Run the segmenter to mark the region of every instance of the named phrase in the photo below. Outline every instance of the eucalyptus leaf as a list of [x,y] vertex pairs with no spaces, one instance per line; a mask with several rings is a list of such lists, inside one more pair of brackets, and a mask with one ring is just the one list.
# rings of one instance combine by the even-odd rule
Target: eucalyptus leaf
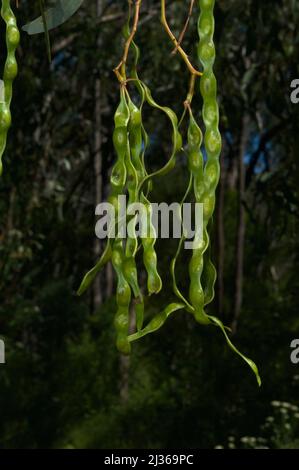
[[[67,21],[81,6],[84,0],[58,0],[53,7],[48,9],[45,13],[45,17],[47,25],[47,29],[51,30]],[[30,35],[38,34],[46,32],[45,31],[42,15],[31,22],[28,23],[21,28]]]

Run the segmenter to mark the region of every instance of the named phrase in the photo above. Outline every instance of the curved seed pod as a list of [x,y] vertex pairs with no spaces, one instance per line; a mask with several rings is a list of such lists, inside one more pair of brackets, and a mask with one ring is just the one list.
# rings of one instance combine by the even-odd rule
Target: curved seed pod
[[175,167],[176,157],[177,153],[181,150],[182,146],[182,137],[178,129],[178,120],[176,115],[170,108],[161,106],[157,104],[153,98],[149,89],[142,81],[142,86],[144,89],[145,95],[145,99],[149,105],[165,113],[171,123],[172,129],[172,150],[170,158],[164,166],[158,170],[150,174],[146,175],[143,179],[140,184],[139,189],[141,189],[144,183],[155,176],[161,176],[165,175],[171,171]]
[[[203,230],[203,240],[196,240],[197,246],[193,248],[192,255],[189,265],[189,276],[190,280],[189,293],[190,302],[194,310],[194,316],[199,323],[205,324],[209,324],[210,322],[203,309],[204,305],[204,291],[201,282],[201,278],[204,264],[203,261],[203,256],[206,249],[207,248],[205,226],[207,222],[204,213]],[[188,143],[188,165],[190,173],[193,177],[194,185],[195,201],[198,203],[203,203],[205,196],[205,191],[203,165],[203,156],[201,151],[202,137],[202,133],[193,116],[191,109],[189,109]]]
[[[128,202],[129,205],[133,204],[139,201],[138,194],[138,184],[143,173],[143,166],[140,158],[142,149],[141,124],[141,112],[135,105],[127,93],[129,111],[130,113],[130,118],[128,126],[128,140],[125,161],[127,176],[127,188],[129,197]],[[126,245],[126,257],[135,257],[138,246],[138,242],[135,231],[134,229],[132,233],[129,234]],[[133,220],[135,228],[137,221],[137,216],[133,216]]]
[[0,176],[2,173],[3,169],[2,160],[2,156],[4,152],[6,147],[7,135],[8,130],[11,124],[11,115],[10,110],[6,103],[4,102],[0,102]]
[[[201,248],[201,253],[197,252],[191,260],[189,270],[192,286],[192,277],[198,277],[193,287],[195,292],[190,289],[190,300],[195,309],[195,317],[202,323],[206,321],[211,323],[219,327],[223,333],[230,348],[236,353],[250,366],[256,377],[259,386],[261,383],[257,367],[253,361],[242,354],[231,342],[222,323],[218,318],[208,315],[204,312],[204,305],[208,304],[214,298],[214,285],[216,278],[216,272],[209,255],[207,251],[209,247],[209,237],[207,227],[213,215],[215,204],[215,194],[220,175],[220,167],[219,158],[221,150],[221,136],[218,128],[219,120],[219,115],[217,99],[217,85],[215,76],[213,72],[213,67],[215,59],[215,49],[213,40],[214,30],[214,8],[215,0],[199,0],[200,10],[200,14],[198,24],[198,31],[200,39],[198,50],[198,55],[204,70],[200,82],[200,89],[203,100],[203,118],[205,126],[205,132],[204,141],[207,157],[203,175],[204,184],[195,190],[196,198],[201,198],[204,205],[203,210],[203,227],[204,231],[203,242]],[[206,285],[205,292],[201,284],[201,277],[203,273],[204,254],[206,263],[204,274]],[[201,177],[196,183],[199,184]]]
[[[204,167],[202,154],[200,149],[202,142],[202,134],[194,119],[191,109],[188,133],[189,168],[194,178],[194,192],[196,202],[203,203],[203,238],[194,249],[189,266],[190,286],[189,293],[190,301],[194,309],[194,314],[197,321],[206,325],[211,322],[204,310],[207,298],[202,283],[203,269],[206,274],[209,266],[204,268],[204,257],[209,245],[209,238],[207,230],[207,226],[214,210],[215,204],[215,194],[220,174],[219,156],[221,149],[221,138],[218,128],[219,116],[217,100],[217,92],[216,79],[213,73],[213,66],[215,59],[215,49],[213,41],[214,27],[214,18],[213,14],[214,0],[199,0],[200,10],[198,29],[200,40],[198,48],[198,55],[203,68],[203,74],[200,81],[200,88],[203,99],[203,117],[205,128],[204,142],[207,155],[207,161]],[[214,296],[210,292],[208,297]],[[209,287],[213,286],[209,282]]]
[[202,276],[203,280],[204,290],[204,306],[205,306],[212,302],[215,296],[215,291],[214,287],[217,279],[217,272],[215,267],[211,259],[210,255],[209,250],[207,250],[204,256],[204,267]]
[[124,259],[123,248],[121,239],[115,239],[113,243],[112,254],[112,264],[117,276],[117,291],[116,295],[117,311],[115,315],[114,325],[115,325],[117,335],[116,344],[118,350],[124,354],[130,354],[130,345],[128,341],[129,321],[129,312],[131,297],[131,289],[125,277],[123,270],[123,263]]
[[[143,220],[139,221],[146,231],[142,236],[143,254],[143,262],[148,275],[147,286],[149,295],[160,292],[162,286],[162,281],[157,270],[157,257],[154,246],[156,241],[156,235],[152,220],[151,205],[147,198],[142,191],[143,186],[146,181],[150,184],[151,177],[165,174],[172,169],[175,163],[175,156],[178,150],[180,150],[182,145],[182,139],[178,129],[178,123],[176,115],[170,108],[162,107],[155,102],[148,87],[139,79],[137,72],[137,65],[139,57],[139,47],[132,41],[132,46],[134,53],[134,63],[132,73],[141,98],[140,115],[134,107],[129,105],[133,118],[129,127],[133,132],[133,139],[130,138],[130,144],[132,155],[132,161],[138,174],[139,191],[140,193],[139,200],[146,206],[146,215],[142,214]],[[166,113],[171,122],[173,131],[173,147],[171,156],[166,165],[161,169],[149,175],[146,172],[144,161],[144,156],[148,143],[148,138],[142,122],[141,114],[144,101],[147,101],[149,105]],[[143,152],[142,149],[142,138],[143,140]],[[147,194],[150,187],[148,184]],[[142,156],[140,157],[140,151]]]
[[129,109],[126,100],[125,92],[123,88],[121,88],[120,103],[117,109],[114,117],[115,127],[113,134],[113,142],[115,150],[117,155],[117,159],[112,169],[110,180],[112,188],[112,196],[121,194],[124,188],[126,181],[126,171],[125,158],[127,153],[128,143],[128,126],[130,115]]
[[[134,105],[127,92],[127,97],[130,116],[128,127],[128,139],[127,150],[125,158],[125,163],[127,175],[127,182],[126,186],[129,194],[128,204],[130,205],[139,202],[138,193],[138,186],[142,164],[140,157],[142,148],[141,127],[141,114],[137,107]],[[138,282],[137,270],[135,257],[138,247],[138,240],[136,234],[137,214],[131,218],[130,223],[131,228],[126,241],[125,256],[123,270],[126,279],[133,291],[135,297],[139,297],[141,302],[142,297]],[[131,147],[131,142],[133,142],[133,147]],[[133,161],[133,152],[134,154],[134,164]],[[137,168],[140,170],[138,174]]]
[[142,118],[142,107],[138,108],[130,98],[128,103],[130,114],[130,119],[128,128],[129,132],[129,144],[131,155],[131,160],[137,174],[138,181],[140,181],[144,178],[145,174],[145,170],[141,156],[143,152],[143,141]]
[[[140,51],[139,48],[133,40],[131,46],[133,50],[134,56],[134,61],[132,71],[132,75],[140,96],[141,101],[139,109],[140,116],[141,134],[141,142],[140,138],[139,130],[135,136],[130,143],[132,151],[132,160],[135,166],[137,172],[140,176],[140,182],[146,175],[145,161],[144,159],[146,150],[148,146],[149,140],[147,133],[142,122],[142,113],[143,107],[145,100],[145,90],[144,85],[139,78],[137,71],[137,67],[140,55]],[[142,166],[140,166],[138,152],[141,143],[141,162]],[[139,119],[138,113],[134,119],[135,124]],[[131,110],[131,114],[135,114],[133,110]],[[150,179],[148,182],[150,186]]]
[[143,247],[143,260],[145,268],[147,272],[148,277],[147,282],[147,286],[149,295],[160,292],[162,285],[162,281],[157,270],[157,257],[154,246],[156,242],[156,233],[155,228],[152,222],[152,210],[151,205],[145,196],[141,193],[141,201],[145,206],[146,211],[146,215],[142,214],[141,220],[142,230],[142,237],[141,239]]
[[252,370],[256,377],[257,382],[260,387],[261,385],[261,380],[258,369],[255,363],[249,358],[241,353],[234,345],[230,340],[226,332],[226,329],[220,320],[216,317],[208,315],[209,318],[212,323],[220,328],[226,340],[229,347],[247,363]]
[[112,251],[111,245],[109,239],[104,250],[104,251],[100,258],[92,269],[86,273],[82,280],[76,295],[82,295],[88,288],[95,278],[96,276],[101,270],[106,263],[111,259]]
[[[128,146],[128,137],[127,128],[129,121],[130,114],[125,95],[124,89],[122,87],[120,94],[120,102],[115,114],[114,119],[115,127],[113,135],[113,141],[117,157],[116,162],[112,170],[111,178],[110,178],[112,190],[108,200],[113,206],[115,211],[116,216],[118,212],[118,196],[122,194],[125,186],[127,173],[126,171],[125,158]],[[78,295],[82,295],[88,288],[105,264],[111,259],[112,253],[111,244],[108,235],[108,240],[103,253],[94,267],[89,271],[85,275],[77,292]],[[111,225],[108,230],[109,235],[115,227]],[[116,221],[111,221],[113,225]]]
[[[128,151],[126,161],[127,183],[128,195],[129,193],[128,204],[129,206],[138,202],[137,191],[138,180],[137,173],[133,164],[129,157],[130,153],[130,149],[128,147]],[[130,218],[130,230],[128,234],[126,246],[126,257],[135,257],[137,250],[138,246],[138,242],[136,234],[137,215],[133,216],[129,216]]]
[[[213,40],[214,30],[214,17],[213,12],[215,0],[199,0],[200,9],[200,14],[198,24],[198,29],[200,40],[198,48],[198,54],[200,61],[203,66],[203,74],[200,81],[200,89],[203,100],[203,118],[205,126],[205,131],[204,142],[207,156],[207,160],[203,169],[202,157],[200,170],[196,170],[192,157],[191,160],[190,170],[194,172],[194,189],[196,201],[203,203],[203,229],[204,237],[200,248],[193,253],[189,271],[191,280],[190,293],[190,299],[193,295],[195,303],[191,301],[195,308],[196,315],[200,316],[204,315],[205,321],[207,317],[204,311],[204,306],[212,301],[214,294],[214,285],[216,278],[216,272],[214,267],[206,250],[209,250],[209,238],[207,227],[214,211],[215,205],[215,194],[220,175],[220,169],[219,158],[221,150],[221,137],[218,129],[219,117],[217,98],[217,85],[215,76],[213,72],[213,67],[215,59],[215,49]],[[205,281],[206,286],[203,290],[202,283],[202,276]],[[194,126],[191,116],[190,126]],[[190,138],[190,148],[194,143]],[[192,285],[192,277],[194,281],[194,285]],[[195,263],[195,274],[193,271]],[[192,155],[192,148],[189,153]]]
[[[145,99],[145,92],[137,72],[137,66],[140,54],[138,46],[133,41],[131,45],[134,55],[134,61],[132,71],[132,76],[140,97],[140,103],[139,108],[135,105],[128,95],[128,104],[130,112],[129,131],[129,142],[132,164],[136,172],[137,178],[137,189],[136,193],[132,189],[131,196],[132,194],[131,200],[134,196],[134,202],[139,202],[139,193],[138,189],[141,181],[146,175],[144,160],[145,151],[148,146],[148,137],[142,122],[142,111]],[[136,265],[135,260],[131,272],[134,274],[130,284],[136,298],[134,302],[136,322],[137,332],[142,329],[144,317],[144,299],[138,285]],[[126,257],[135,256],[138,249],[138,241],[136,236],[131,238],[133,239],[128,238],[126,246]],[[134,227],[134,234],[136,234],[135,228],[138,221],[138,217],[136,214],[132,220]]]
[[[125,151],[125,157],[124,161],[126,170],[126,189],[129,195],[128,206],[138,202],[138,185],[139,181],[144,175],[143,165],[140,157],[142,148],[141,120],[142,122],[141,112],[133,102],[130,97],[128,91],[124,88],[126,95],[127,105],[129,113],[129,120],[127,124],[128,135]],[[135,297],[139,297],[139,301],[142,305],[143,300],[138,282],[137,270],[135,257],[138,247],[138,241],[135,228],[137,221],[137,216],[132,216],[130,222],[131,230],[127,237],[123,262],[123,273],[125,278],[133,292]],[[129,9],[128,19],[123,29],[123,37],[127,40],[130,35],[130,23],[131,9]],[[139,58],[139,51],[136,45],[134,49],[135,61],[134,69],[136,70],[137,63]],[[143,98],[142,105],[144,100]]]
[[15,53],[20,41],[20,34],[17,25],[16,19],[12,10],[10,0],[2,0],[1,15],[6,24],[6,36],[7,56],[6,61],[4,66],[3,81],[0,81],[0,158],[0,176],[2,173],[2,158],[6,145],[7,133],[11,123],[10,106],[12,98],[12,84],[18,72],[18,65],[15,57]]
[[[204,307],[213,301],[215,295],[215,291],[214,287],[217,279],[217,272],[215,267],[211,259],[211,247],[209,239],[208,239],[208,247],[204,255],[204,266],[202,275],[204,290]],[[212,224],[212,219],[211,219],[207,228],[207,233],[209,238],[209,234],[211,230]]]
[[153,317],[145,328],[131,335],[129,335],[128,340],[130,342],[137,340],[146,335],[154,332],[161,328],[169,316],[176,311],[185,308],[185,304],[181,303],[171,303],[160,313]]
[[[171,261],[170,267],[170,271],[172,278],[173,291],[176,296],[185,304],[185,308],[189,311],[193,312],[194,310],[188,301],[183,295],[179,289],[177,283],[175,272],[176,264],[178,258],[181,251],[182,245],[185,240],[185,236],[184,232],[183,232],[176,251],[175,255]],[[189,180],[188,186],[183,198],[180,204],[179,217],[182,226],[182,214],[181,216],[182,207],[191,190],[193,181],[193,176],[191,173]]]
[[135,297],[139,297],[141,296],[140,287],[139,289],[137,270],[135,259],[133,256],[129,256],[131,257],[124,257],[123,266],[123,273],[133,292]]

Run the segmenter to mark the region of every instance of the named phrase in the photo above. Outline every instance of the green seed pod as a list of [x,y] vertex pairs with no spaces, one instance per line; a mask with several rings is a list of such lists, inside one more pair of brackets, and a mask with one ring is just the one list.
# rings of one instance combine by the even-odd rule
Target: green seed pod
[[152,210],[149,202],[143,194],[141,200],[145,205],[146,209],[146,213],[145,218],[141,220],[141,225],[143,226],[144,232],[142,237],[143,253],[143,260],[145,268],[147,272],[148,277],[147,282],[147,286],[149,294],[157,293],[161,290],[162,286],[162,281],[158,273],[157,268],[157,256],[154,248],[156,241],[156,234],[155,229],[152,222]]
[[134,257],[133,258],[132,256],[125,259],[123,265],[123,271],[125,278],[131,287],[133,291],[135,297],[137,297],[140,295],[140,291],[138,283],[138,278],[136,265]]
[[125,355],[129,355],[131,352],[131,347],[130,343],[127,338],[127,335],[118,335],[116,341],[116,346],[119,351],[120,352]]
[[[213,72],[213,66],[215,59],[215,49],[213,41],[214,27],[214,18],[213,14],[214,0],[199,0],[201,12],[198,24],[198,29],[200,40],[198,48],[198,55],[204,69],[200,84],[200,89],[203,99],[203,118],[205,126],[204,144],[207,156],[207,161],[204,167],[200,148],[202,140],[200,130],[196,130],[196,124],[190,111],[190,118],[188,136],[189,162],[189,168],[194,178],[194,191],[196,202],[203,203],[203,240],[198,247],[194,248],[189,267],[190,284],[189,295],[190,301],[194,309],[195,318],[201,323],[211,323],[203,308],[206,303],[205,294],[212,298],[214,284],[207,279],[209,287],[208,292],[202,285],[202,274],[205,273],[205,280],[209,274],[215,276],[210,265],[208,270],[204,265],[205,253],[209,246],[209,239],[207,231],[207,227],[215,209],[215,193],[220,174],[219,156],[221,149],[221,137],[218,129],[219,115],[216,93],[217,89],[216,79]],[[197,161],[193,154],[198,153]],[[198,135],[197,140],[192,136]],[[195,160],[197,165],[192,164]]]
[[[188,167],[193,178],[195,201],[203,204],[203,240],[194,247],[189,265],[189,275],[190,279],[189,294],[190,302],[194,310],[194,316],[199,323],[206,324],[212,323],[204,310],[205,303],[205,290],[202,284],[202,275],[211,272],[206,270],[204,265],[205,253],[209,246],[209,239],[207,231],[207,226],[213,214],[215,205],[215,193],[219,178],[220,171],[219,162],[219,156],[221,149],[221,138],[218,130],[219,114],[216,95],[217,89],[216,79],[213,73],[213,66],[215,58],[215,49],[213,41],[214,27],[214,20],[213,13],[214,1],[199,0],[201,11],[198,26],[200,40],[198,48],[198,55],[204,69],[200,84],[200,88],[203,99],[203,118],[205,126],[204,144],[208,160],[204,166],[201,150],[202,140],[202,133],[193,116],[191,109],[189,109],[188,146]],[[213,287],[212,282],[208,285]]]
[[216,78],[213,72],[209,69],[207,69],[202,76],[200,80],[200,89],[202,96],[205,96],[206,101],[210,98],[214,98],[216,95],[217,85]]
[[121,156],[122,154],[122,150],[126,148],[127,142],[127,127],[123,126],[124,127],[116,127],[113,134],[113,143],[115,148],[117,152],[121,152]]
[[[121,88],[120,97],[120,103],[115,113],[114,119],[115,127],[113,137],[113,141],[117,156],[117,159],[112,171],[110,179],[112,189],[110,194],[108,200],[113,206],[115,211],[115,216],[117,216],[119,211],[118,202],[118,196],[122,194],[126,181],[126,173],[125,158],[127,147],[127,143],[128,139],[127,130],[130,115],[125,96],[125,92]],[[104,252],[94,267],[89,271],[85,275],[77,292],[78,296],[84,293],[104,266],[112,258],[112,250],[110,240],[108,239]],[[109,230],[113,228],[110,226]]]
[[121,194],[124,188],[126,181],[126,170],[125,159],[127,151],[128,145],[128,133],[127,128],[129,121],[130,114],[128,106],[126,100],[125,93],[123,89],[121,89],[120,99],[120,103],[116,111],[114,118],[115,125],[115,129],[113,135],[113,142],[117,157],[116,163],[113,167],[110,179],[112,187],[112,195],[116,195]]
[[155,176],[162,176],[167,174],[175,167],[177,153],[181,150],[182,146],[182,137],[179,131],[178,126],[178,120],[176,115],[173,110],[167,107],[160,106],[153,98],[149,89],[143,82],[142,85],[145,95],[145,99],[150,106],[161,111],[166,114],[171,124],[172,128],[172,151],[169,159],[163,167],[156,171],[152,173],[145,176],[139,185],[139,189],[141,189],[145,182],[148,181]]
[[[125,160],[127,175],[127,188],[129,196],[128,204],[130,205],[139,202],[138,193],[138,188],[139,182],[144,174],[143,166],[141,158],[142,146],[141,121],[141,110],[136,107],[130,98],[129,94],[127,93],[128,106],[130,115],[128,126],[128,139]],[[124,264],[123,265],[123,269],[124,275],[132,290],[135,297],[141,298],[141,294],[138,282],[137,270],[135,257],[138,247],[138,242],[135,227],[136,229],[137,216],[130,216],[131,227],[133,227],[133,233],[128,233],[128,237],[126,243]]]
[[17,63],[15,57],[16,48],[18,47],[20,39],[20,34],[17,26],[16,19],[10,5],[11,4],[10,0],[2,0],[1,15],[6,24],[6,35],[7,57],[4,67],[3,80],[4,85],[3,96],[0,97],[0,176],[2,173],[2,157],[5,150],[8,130],[11,124],[10,107],[12,96],[12,85],[13,81],[17,75],[18,71]]
[[150,321],[146,327],[141,330],[136,332],[137,333],[132,334],[128,337],[129,343],[136,340],[159,329],[165,322],[170,315],[176,311],[186,308],[183,303],[172,303],[165,307],[163,311],[158,314]]
[[7,58],[4,69],[4,80],[7,81],[13,81],[17,75],[18,73],[18,66],[16,61],[14,57],[13,58],[12,56]]
[[145,171],[142,159],[142,147],[143,143],[142,130],[142,122],[141,109],[138,109],[136,105],[130,100],[129,102],[130,118],[128,129],[129,129],[129,140],[131,155],[132,163],[137,173],[138,181],[141,181],[145,175]]
[[11,115],[10,110],[6,103],[4,102],[0,102],[0,133],[6,132],[9,128],[11,124]]
[[114,166],[111,173],[110,181],[113,188],[116,192],[120,193],[124,187],[126,180],[126,176],[127,176],[126,172],[126,168],[124,162],[121,161],[117,161]]
[[[192,176],[193,176],[193,181],[195,200],[198,203],[203,203],[205,208],[206,189],[205,187],[203,165],[203,156],[201,151],[202,139],[202,133],[194,118],[194,117],[190,108],[189,111],[188,142],[188,166]],[[204,312],[204,291],[201,282],[201,278],[203,270],[203,255],[206,248],[205,243],[202,243],[193,248],[191,259],[189,265],[189,276],[190,280],[189,291],[189,299],[194,311],[195,318],[199,323],[204,324],[211,323]]]
[[208,227],[211,223],[215,205],[215,194],[220,175],[219,157],[221,150],[221,138],[218,128],[219,116],[217,100],[217,85],[213,70],[213,66],[215,59],[215,49],[213,41],[214,27],[214,17],[213,12],[215,0],[199,0],[200,10],[200,15],[198,23],[198,31],[200,39],[198,50],[198,55],[204,69],[200,84],[200,89],[203,100],[203,118],[205,126],[204,142],[207,156],[207,161],[204,168],[203,175],[198,172],[194,174],[194,186],[196,201],[203,202],[203,242],[198,249],[194,250],[189,267],[190,283],[190,300],[194,308],[194,315],[197,321],[205,324],[212,323],[220,328],[230,348],[244,360],[251,368],[255,374],[259,386],[261,382],[257,368],[254,362],[242,354],[231,342],[221,321],[217,317],[205,314],[204,307],[214,299],[214,287],[216,279],[216,270],[211,260]]
[[[218,129],[219,117],[219,113],[217,101],[217,85],[215,76],[213,72],[213,66],[215,58],[215,49],[213,41],[214,27],[214,17],[213,12],[215,0],[199,0],[200,7],[201,11],[198,23],[198,31],[200,39],[198,50],[198,55],[204,69],[200,82],[200,89],[203,100],[203,117],[205,128],[204,142],[207,156],[207,161],[204,170],[204,194],[202,194],[204,226],[204,240],[206,245],[202,254],[203,257],[205,252],[209,247],[209,239],[207,231],[208,224],[213,214],[215,206],[215,194],[220,175],[220,170],[219,157],[221,150],[221,137]],[[209,282],[206,275],[210,272],[213,276],[214,270],[210,267],[205,273],[206,282],[213,288],[213,282]],[[210,291],[209,298],[213,297],[214,294]],[[209,260],[208,265],[213,264]]]
[[119,351],[125,354],[130,354],[130,345],[128,339],[127,340],[129,329],[129,312],[131,297],[131,289],[125,277],[123,270],[124,256],[122,244],[122,239],[114,239],[112,251],[112,263],[117,276],[117,292],[116,296],[117,310],[115,316],[114,323],[116,330],[117,337],[116,338],[116,345]]
[[214,126],[210,128],[210,123],[208,120],[207,123],[206,123],[208,127],[206,132],[204,141],[205,143],[205,147],[207,152],[211,158],[213,157],[218,158],[221,150],[221,137],[219,131]]
[[7,29],[7,42],[9,46],[10,49],[15,49],[19,44],[20,38],[20,34],[18,29],[15,24],[12,23],[10,19],[10,23]]
[[154,249],[154,243],[152,238],[148,238],[143,240],[144,255],[143,256],[144,265],[146,269],[148,276],[147,284],[149,295],[160,292],[162,285],[162,281],[158,273],[157,268],[157,257],[156,253]]
[[208,305],[214,299],[215,293],[214,288],[217,277],[217,272],[215,267],[211,260],[211,249],[210,244],[204,255],[204,266],[202,276],[204,287],[204,306]]

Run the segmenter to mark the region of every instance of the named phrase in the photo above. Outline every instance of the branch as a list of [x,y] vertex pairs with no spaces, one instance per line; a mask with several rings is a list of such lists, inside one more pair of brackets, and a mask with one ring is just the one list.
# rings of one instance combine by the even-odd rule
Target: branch
[[178,46],[180,46],[183,40],[185,34],[188,28],[189,24],[192,14],[195,0],[191,0],[190,6],[187,19],[183,28],[179,36],[178,43],[178,44],[172,52],[172,54],[175,54],[177,52],[178,48]]
[[126,66],[129,50],[136,33],[139,20],[140,11],[141,3],[142,0],[136,0],[135,3],[135,11],[132,29],[130,34],[127,40],[126,41],[123,55],[122,59],[116,68],[113,70],[116,75],[118,79],[121,83],[126,80]]
[[175,46],[177,50],[180,54],[187,66],[191,74],[196,76],[200,76],[203,74],[202,73],[196,70],[190,62],[188,56],[179,44],[177,40],[171,30],[168,24],[166,17],[166,0],[161,0],[161,21],[167,33],[171,39]]

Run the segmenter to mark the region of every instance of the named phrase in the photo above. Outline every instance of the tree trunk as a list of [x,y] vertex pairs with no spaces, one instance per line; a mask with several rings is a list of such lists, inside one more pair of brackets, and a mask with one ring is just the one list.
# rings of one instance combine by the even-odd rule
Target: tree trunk
[[[120,356],[120,396],[121,400],[124,404],[128,402],[129,396],[129,381],[130,361],[130,357],[122,354]],[[130,308],[129,315],[129,334],[135,333],[136,328],[136,320],[134,306],[135,304],[133,300]]]
[[14,225],[14,217],[15,201],[16,191],[15,187],[12,187],[9,198],[9,204],[7,220],[7,228],[6,226],[7,235],[13,229]]
[[245,210],[243,204],[245,193],[245,178],[246,176],[244,160],[249,136],[249,115],[244,114],[242,125],[242,130],[238,161],[238,221],[236,245],[236,257],[235,280],[235,291],[234,304],[233,319],[231,327],[232,331],[232,335],[236,333],[242,304],[243,290],[244,257],[245,228]]
[[227,188],[230,190],[235,190],[237,185],[238,175],[238,167],[237,160],[234,156],[234,150],[232,149],[230,153],[231,155],[231,159],[230,157],[227,172]]
[[[102,200],[102,138],[101,129],[102,125],[101,106],[101,81],[100,77],[96,77],[94,94],[95,96],[95,105],[94,112],[95,116],[94,123],[95,121],[94,142],[94,165],[95,181],[94,179],[95,189],[94,193],[95,197],[95,208]],[[103,301],[101,281],[102,279],[101,273],[99,273],[94,282],[93,287],[93,306],[95,310]],[[96,260],[100,255],[102,244],[96,237],[94,244],[94,256]],[[97,0],[96,11],[97,17],[100,17],[102,13],[102,0]],[[97,47],[100,48],[100,34],[97,40]]]
[[224,221],[224,202],[225,184],[225,180],[223,158],[223,151],[220,156],[220,164],[221,170],[220,177],[218,194],[217,217],[217,242],[218,264],[217,268],[218,273],[217,278],[217,286],[218,314],[223,315],[224,284],[224,250],[225,244]]

